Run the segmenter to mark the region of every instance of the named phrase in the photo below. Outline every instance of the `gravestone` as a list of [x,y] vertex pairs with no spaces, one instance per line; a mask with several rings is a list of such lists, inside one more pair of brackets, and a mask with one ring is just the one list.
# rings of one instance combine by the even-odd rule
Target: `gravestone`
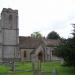
[[57,70],[55,69],[52,70],[52,75],[58,75]]
[[32,60],[32,66],[34,75],[41,75],[41,61],[40,60],[36,61],[35,59],[35,55]]

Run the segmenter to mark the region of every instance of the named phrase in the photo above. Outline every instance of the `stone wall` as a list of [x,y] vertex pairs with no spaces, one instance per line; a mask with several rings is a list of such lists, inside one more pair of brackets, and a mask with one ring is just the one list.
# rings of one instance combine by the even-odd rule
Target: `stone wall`
[[17,10],[13,10],[9,8],[8,9],[4,8],[3,9],[1,13],[1,17],[0,30],[0,55],[1,53],[0,58],[5,59],[5,58],[8,59],[17,58],[17,55],[16,55],[18,48],[19,50],[18,46],[19,42],[18,43],[19,38],[19,34],[17,33],[19,33],[18,28],[18,11]]

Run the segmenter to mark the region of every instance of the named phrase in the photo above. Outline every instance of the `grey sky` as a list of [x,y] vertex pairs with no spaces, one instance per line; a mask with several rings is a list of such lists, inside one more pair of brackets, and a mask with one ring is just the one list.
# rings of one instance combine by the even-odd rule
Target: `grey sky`
[[54,30],[55,31],[62,37],[66,37],[65,38],[72,36],[69,34],[71,33],[73,28],[72,28],[71,24],[74,23],[75,23],[75,0],[0,0],[0,13],[3,7],[4,8],[10,8],[19,10],[19,27],[20,31],[19,34],[23,36],[30,36],[31,33],[38,31],[44,36],[47,36],[48,33]]

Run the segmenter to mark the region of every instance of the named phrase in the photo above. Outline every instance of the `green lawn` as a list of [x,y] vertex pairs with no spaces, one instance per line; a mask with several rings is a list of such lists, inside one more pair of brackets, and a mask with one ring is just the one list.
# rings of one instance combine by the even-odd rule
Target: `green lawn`
[[58,73],[58,75],[75,75],[75,68],[73,67],[67,67],[61,66],[60,62],[56,61],[57,62],[53,62],[49,63],[51,62],[43,63],[42,65],[42,69],[44,69],[46,71],[52,72],[54,68],[55,69],[56,69]]
[[[75,68],[73,67],[67,67],[61,66],[60,62],[58,61],[51,61],[53,62],[49,62],[41,63],[41,68],[43,75],[52,75],[53,68],[54,69],[56,69],[58,74],[59,75],[75,75]],[[0,68],[0,75],[30,75],[34,75],[34,72],[14,72],[10,71],[10,68],[12,68],[5,65],[2,65],[1,63]],[[28,62],[24,62],[26,63],[16,63],[16,69],[19,70],[32,70],[32,63]],[[38,68],[38,64],[36,62],[36,68]],[[3,74],[3,73],[4,73],[5,74]]]

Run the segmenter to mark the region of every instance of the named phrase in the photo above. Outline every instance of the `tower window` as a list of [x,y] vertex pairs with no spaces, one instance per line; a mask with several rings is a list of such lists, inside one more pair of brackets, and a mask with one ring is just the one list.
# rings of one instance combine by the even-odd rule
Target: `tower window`
[[9,15],[9,21],[12,20],[12,15]]
[[12,20],[13,16],[11,15],[9,15],[9,27],[12,28]]

